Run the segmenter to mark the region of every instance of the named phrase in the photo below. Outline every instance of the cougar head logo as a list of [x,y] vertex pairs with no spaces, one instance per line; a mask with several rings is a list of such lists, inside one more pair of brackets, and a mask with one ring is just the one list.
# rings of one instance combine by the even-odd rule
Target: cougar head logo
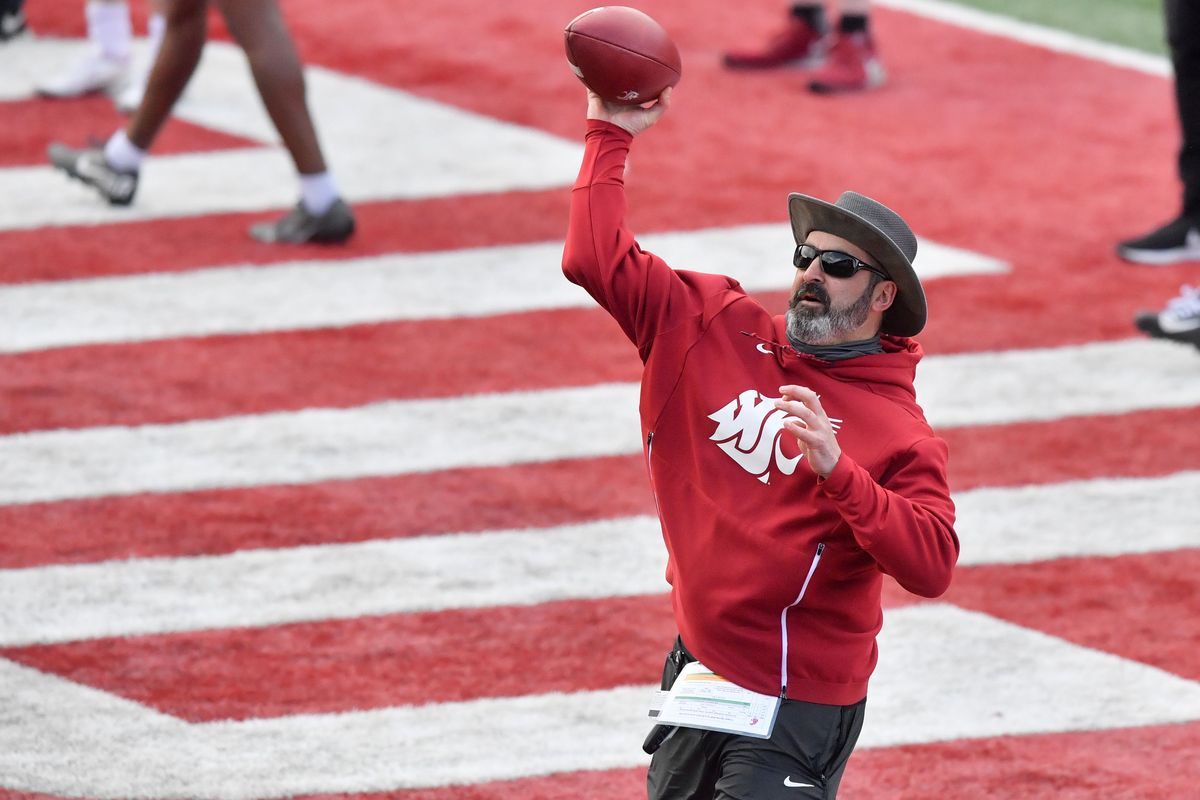
[[[754,389],[747,389],[727,404],[707,417],[717,423],[717,428],[709,438],[741,467],[764,483],[769,483],[772,464],[783,475],[792,475],[803,456],[786,457],[781,450],[782,437],[787,434],[782,426],[788,414],[774,407],[772,400]],[[835,430],[840,426],[840,420],[831,420]]]

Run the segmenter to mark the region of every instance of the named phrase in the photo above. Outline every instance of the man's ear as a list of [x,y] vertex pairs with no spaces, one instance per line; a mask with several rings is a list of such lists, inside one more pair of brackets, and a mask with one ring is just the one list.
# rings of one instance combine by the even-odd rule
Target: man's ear
[[871,308],[876,311],[885,311],[892,306],[895,300],[897,291],[897,286],[893,281],[886,280],[879,283],[875,288]]

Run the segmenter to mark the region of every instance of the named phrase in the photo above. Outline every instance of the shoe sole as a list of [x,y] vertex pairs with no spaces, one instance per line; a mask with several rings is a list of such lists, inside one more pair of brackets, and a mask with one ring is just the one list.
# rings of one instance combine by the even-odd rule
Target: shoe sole
[[112,206],[127,207],[131,205],[133,200],[132,195],[127,198],[113,197],[101,191],[95,184],[79,175],[70,171],[64,169],[63,171],[71,178],[96,191]]
[[1200,328],[1195,328],[1183,331],[1167,331],[1163,329],[1155,316],[1135,317],[1134,324],[1137,329],[1152,338],[1171,341],[1184,344],[1190,344],[1200,348]]
[[1150,266],[1168,266],[1183,263],[1200,261],[1200,252],[1193,250],[1176,249],[1168,250],[1142,250],[1118,247],[1117,252],[1118,257],[1128,262]]
[[259,223],[249,227],[249,234],[251,238],[257,241],[268,244],[303,245],[307,244],[328,245],[334,245],[343,244],[353,236],[357,227],[352,223],[346,232],[326,233],[319,232],[306,239],[300,241],[283,238],[275,238],[273,230],[273,223]]
[[887,82],[887,77],[884,68],[877,61],[868,63],[866,70],[866,78],[862,84],[848,85],[842,85],[811,81],[809,85],[809,91],[818,94],[834,94],[867,91],[883,87]]
[[886,84],[882,81],[877,83],[869,83],[851,86],[830,84],[815,82],[810,82],[809,87],[810,92],[817,94],[824,95],[847,94],[851,93],[869,91],[880,88]]
[[1163,333],[1157,333],[1145,332],[1152,338],[1181,344],[1190,345],[1200,348],[1200,335],[1185,336],[1181,335],[1170,335]]

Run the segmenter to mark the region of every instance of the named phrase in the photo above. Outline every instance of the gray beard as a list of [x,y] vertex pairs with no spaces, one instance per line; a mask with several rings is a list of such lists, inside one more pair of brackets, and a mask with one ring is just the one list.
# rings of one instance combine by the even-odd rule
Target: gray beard
[[853,304],[843,308],[834,308],[828,305],[821,309],[812,309],[798,304],[798,299],[804,292],[804,287],[797,291],[791,301],[786,315],[787,333],[790,340],[809,345],[828,345],[846,341],[848,336],[866,322],[869,315],[873,286],[867,289]]

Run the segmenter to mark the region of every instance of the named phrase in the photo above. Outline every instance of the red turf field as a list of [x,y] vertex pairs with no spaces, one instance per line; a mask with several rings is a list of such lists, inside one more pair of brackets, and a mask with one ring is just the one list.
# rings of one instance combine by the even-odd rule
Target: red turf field
[[[0,305],[11,337],[61,323],[64,344],[0,348],[0,698],[0,798],[123,797],[614,800],[643,796],[637,704],[627,737],[586,713],[653,681],[673,632],[666,594],[601,574],[596,592],[538,583],[579,570],[591,550],[543,564],[535,551],[584,527],[654,514],[638,453],[521,440],[452,446],[482,407],[547,403],[564,413],[526,422],[485,419],[494,435],[574,425],[569,413],[638,378],[636,355],[604,314],[583,304],[435,314],[418,308],[370,322],[213,328],[192,335],[98,334],[87,315],[53,314],[60,290],[109,309],[160,279],[201,279],[229,266],[251,275],[319,263],[322,277],[384,259],[446,254],[448,267],[424,280],[465,297],[480,289],[449,276],[490,248],[554,243],[565,231],[568,177],[557,185],[443,192],[411,186],[401,172],[356,206],[361,231],[346,248],[270,248],[247,239],[244,226],[283,207],[218,209],[68,224],[9,224],[35,202],[20,193],[50,140],[106,135],[120,119],[102,98],[53,103],[26,96],[0,101]],[[1138,339],[1129,322],[1135,309],[1158,307],[1200,267],[1130,268],[1114,258],[1112,244],[1174,212],[1176,127],[1167,79],[882,8],[875,23],[892,82],[877,93],[832,99],[806,95],[801,74],[741,75],[719,69],[720,50],[770,30],[778,6],[652,1],[640,4],[677,36],[685,69],[671,114],[635,144],[629,180],[633,227],[648,234],[784,223],[787,191],[831,197],[850,187],[899,208],[922,238],[1007,262],[1004,274],[961,274],[929,281],[930,324],[920,339],[950,391],[945,399],[952,482],[967,515],[958,530],[969,558],[945,599],[920,604],[893,586],[886,595],[895,651],[929,668],[898,668],[874,691],[866,728],[878,735],[853,756],[840,796],[852,800],[1178,798],[1194,795],[1200,765],[1200,352]],[[583,92],[563,61],[559,27],[588,6],[548,0],[515,3],[286,0],[284,7],[308,64],[573,144],[583,131]],[[156,155],[217,154],[258,145],[244,135],[174,120]],[[42,37],[83,35],[78,3],[30,2],[31,23]],[[410,125],[381,132],[391,152],[435,147],[443,133]],[[448,586],[460,540],[496,558]],[[280,274],[277,305],[299,302],[312,285]],[[396,416],[411,435],[379,446],[371,427]],[[952,405],[971,392],[1005,399],[994,411]],[[87,214],[86,198],[62,181],[63,204]],[[394,560],[394,581],[364,577],[375,562]],[[526,266],[561,282],[554,256]],[[927,712],[947,720],[938,736],[914,719]],[[980,641],[951,638],[964,618],[980,632]],[[782,309],[787,276],[762,299]],[[444,151],[446,162],[468,163],[483,153]],[[526,545],[530,563],[498,563]],[[128,307],[128,317],[153,319],[156,308]],[[462,751],[461,741],[490,743],[490,752]],[[362,108],[364,137],[378,117]]]

